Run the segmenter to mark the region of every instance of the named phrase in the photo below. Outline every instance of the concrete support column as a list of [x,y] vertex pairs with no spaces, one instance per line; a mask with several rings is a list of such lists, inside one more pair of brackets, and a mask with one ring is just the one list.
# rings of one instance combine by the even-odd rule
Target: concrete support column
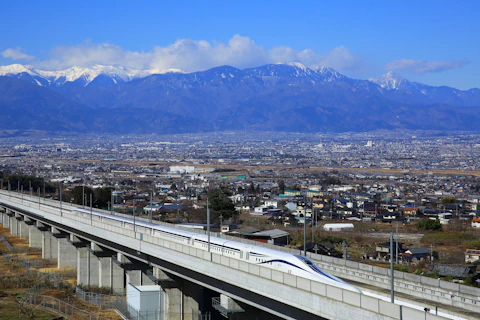
[[200,309],[199,304],[199,300],[201,296],[202,291],[202,287],[192,282],[187,281],[183,281],[182,289],[183,299],[183,304],[184,320],[196,320],[198,317],[198,312]]
[[99,265],[99,287],[111,287],[111,272],[112,268],[111,263],[112,265],[112,259],[109,257],[98,257]]
[[42,233],[40,230],[39,231],[35,225],[30,225],[28,229],[29,231],[29,247],[34,248],[42,248]]
[[18,221],[15,216],[11,216],[10,219],[10,234],[13,235],[17,236],[18,234]]
[[87,247],[77,247],[77,284],[88,285],[89,283],[88,277],[89,275],[89,253],[87,249]]
[[58,257],[57,240],[49,231],[43,231],[42,234],[42,259],[55,259]]
[[124,276],[124,269],[122,268],[120,263],[113,258],[115,252],[101,246],[93,242],[91,242],[87,248],[89,255],[88,262],[89,260],[89,285],[93,285],[110,288],[112,292],[124,292],[125,285]]
[[21,239],[25,239],[29,237],[29,227],[25,222],[25,221],[20,220],[19,222],[18,220],[19,232],[19,236]]
[[202,298],[202,289],[199,285],[169,275],[158,268],[154,267],[153,272],[154,276],[158,279],[157,281],[164,293],[164,305],[163,303],[164,316],[169,319],[188,320],[192,320],[197,319],[200,308],[199,306],[199,302]]
[[117,264],[116,264],[111,256],[104,257],[98,257],[99,265],[99,287],[106,287],[110,288],[112,292],[123,292],[125,287],[124,270]]
[[126,273],[126,280],[127,284],[129,283],[135,286],[141,286],[142,284],[142,271],[140,270],[128,270],[124,273]]
[[88,273],[88,285],[91,286],[99,286],[99,260],[91,250],[88,250],[88,260],[89,264]]
[[58,251],[57,255],[58,257],[58,269],[65,268],[77,268],[77,252],[75,246],[69,242],[66,238],[57,238],[57,247]]
[[111,278],[111,287],[113,292],[123,293],[125,289],[125,273],[122,267],[114,262],[112,258],[110,258],[111,264],[111,275],[110,280]]
[[134,286],[141,286],[144,281],[147,284],[154,284],[154,282],[147,278],[146,271],[148,269],[148,265],[144,263],[137,260],[131,258],[121,253],[117,253],[117,260],[120,265],[125,271],[125,285],[130,283]]
[[3,227],[9,229],[10,227],[10,216],[6,213],[4,213],[3,216]]
[[164,294],[165,300],[164,305],[166,317],[170,320],[183,320],[183,305],[184,301],[183,300],[183,296],[182,292],[180,288],[170,288],[164,290]]
[[147,270],[142,270],[142,276],[141,274],[142,280],[142,285],[155,285],[155,281],[148,276],[147,274]]

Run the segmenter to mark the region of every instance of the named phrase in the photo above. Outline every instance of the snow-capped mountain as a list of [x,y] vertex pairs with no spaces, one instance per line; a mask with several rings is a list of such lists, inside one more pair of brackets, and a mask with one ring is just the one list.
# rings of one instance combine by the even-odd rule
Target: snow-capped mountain
[[387,73],[378,78],[370,78],[369,81],[373,82],[379,85],[383,88],[389,90],[396,90],[405,89],[410,86],[411,86],[412,82],[411,82],[397,74],[391,71]]
[[461,106],[476,106],[480,104],[480,90],[476,88],[465,90],[461,90],[445,86],[440,86],[438,87],[410,81],[391,71],[378,78],[370,78],[369,81],[377,84],[384,89],[388,90],[387,94],[391,94],[394,99],[407,102],[422,103],[444,103]]
[[31,75],[39,75],[36,71],[33,66],[27,65],[15,64],[11,64],[13,65],[1,66],[0,67],[0,75],[3,76],[9,76],[18,74],[23,73],[27,73]]
[[4,116],[0,118],[0,128],[97,132],[174,133],[225,130],[294,131],[298,132],[343,131],[365,131],[377,129],[394,129],[477,130],[480,122],[480,89],[460,90],[448,87],[436,87],[408,81],[390,72],[379,79],[363,80],[349,78],[328,67],[308,68],[298,63],[281,64],[269,64],[253,68],[241,69],[229,66],[220,66],[208,70],[189,73],[182,73],[177,70],[134,70],[113,66],[94,66],[90,68],[74,68],[58,71],[43,71],[30,66],[14,65],[0,67],[0,111]]
[[12,64],[7,66],[0,66],[0,76],[6,76],[15,77],[24,80],[30,79],[31,82],[41,86],[60,86],[69,83],[76,83],[86,87],[99,76],[105,77],[115,84],[123,82],[128,82],[135,79],[145,77],[154,74],[162,74],[174,72],[177,73],[182,73],[182,70],[174,69],[161,70],[157,69],[143,70],[137,70],[114,66],[95,65],[90,68],[73,67],[65,70],[53,71],[49,71],[41,70],[29,65]]
[[15,64],[5,66],[0,66],[0,76],[6,76],[13,77],[17,78],[21,80],[28,81],[41,86],[45,86],[48,85],[48,80],[47,80],[37,72],[33,66],[27,65]]
[[333,68],[327,67],[321,66],[323,67],[317,67],[312,69],[318,74],[323,76],[324,77],[324,81],[328,82],[339,81],[348,79],[347,77],[339,73],[335,70]]

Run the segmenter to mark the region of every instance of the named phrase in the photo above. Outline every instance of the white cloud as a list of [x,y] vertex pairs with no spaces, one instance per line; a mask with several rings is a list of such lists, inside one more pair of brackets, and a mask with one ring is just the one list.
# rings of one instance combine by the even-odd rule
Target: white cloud
[[388,70],[401,70],[399,69],[408,70],[420,74],[420,73],[441,72],[446,70],[459,68],[469,63],[469,62],[465,60],[443,61],[433,61],[433,62],[421,60],[402,59],[396,60],[386,64],[385,68]]
[[289,47],[283,46],[275,47],[269,50],[258,44],[248,37],[235,35],[227,43],[215,42],[211,43],[204,40],[181,39],[170,45],[164,47],[156,46],[147,52],[128,51],[118,46],[106,43],[96,44],[88,40],[76,46],[59,46],[51,50],[48,59],[35,61],[35,66],[48,70],[57,70],[69,68],[73,66],[88,67],[96,64],[109,65],[118,65],[133,69],[167,69],[174,68],[189,72],[204,70],[221,65],[229,65],[239,68],[254,67],[269,63],[300,62],[309,67],[324,66],[331,67],[339,71],[358,70],[361,66],[360,60],[345,47],[337,47],[323,55],[318,54],[309,49],[299,51]]
[[30,61],[35,59],[36,58],[25,53],[24,54],[24,49],[20,47],[18,47],[14,49],[10,48],[7,49],[2,52],[1,53],[4,58],[8,58],[14,60],[14,61],[19,60],[21,60]]
[[89,67],[96,64],[109,65],[118,64],[126,59],[128,52],[124,51],[121,47],[110,44],[95,44],[88,40],[81,44],[76,46],[60,46],[56,47],[50,51],[50,59],[39,61],[34,64],[39,67],[51,70],[66,69],[74,66]]

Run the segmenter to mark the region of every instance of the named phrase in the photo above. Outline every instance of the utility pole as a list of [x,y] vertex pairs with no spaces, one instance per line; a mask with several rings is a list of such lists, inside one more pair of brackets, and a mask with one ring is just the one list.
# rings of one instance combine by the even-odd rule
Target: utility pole
[[396,224],[396,256],[395,254],[396,260],[396,264],[398,264],[398,260],[399,248],[398,227],[398,221]]
[[312,206],[311,221],[312,237],[312,242],[315,243],[314,232],[314,224],[313,213],[314,215],[313,207],[313,203],[312,201]]
[[133,204],[132,202],[133,206],[133,226],[135,237],[136,240],[136,219],[135,215],[136,217],[135,212],[135,199],[133,199]]
[[82,208],[86,207],[85,206],[85,182],[83,178],[82,191]]
[[391,283],[391,303],[394,303],[394,273],[393,254],[393,232],[391,232],[390,235],[390,265]]
[[208,252],[210,252],[210,217],[209,204],[209,200],[207,195],[207,227],[208,243]]
[[150,203],[149,218],[149,222],[152,223],[153,207],[153,189],[152,192],[150,199]]
[[306,204],[307,206],[306,200],[306,196],[304,199],[304,255],[306,258]]
[[63,183],[59,182],[59,190],[60,206],[60,212],[61,216],[63,216],[62,207],[62,184]]
[[92,197],[92,193],[90,193],[90,216],[91,224],[93,224],[93,208]]

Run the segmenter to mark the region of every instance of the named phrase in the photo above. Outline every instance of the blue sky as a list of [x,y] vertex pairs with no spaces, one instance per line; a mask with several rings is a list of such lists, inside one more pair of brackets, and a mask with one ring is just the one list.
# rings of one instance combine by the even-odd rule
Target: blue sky
[[226,64],[241,68],[257,66],[267,63],[298,61],[309,67],[324,65],[329,66],[350,77],[365,79],[380,76],[388,71],[393,71],[410,80],[432,85],[446,85],[462,89],[480,86],[480,1],[474,1],[306,1],[120,1],[5,1],[0,6],[0,66],[15,63],[30,64],[44,70],[58,70],[76,66],[87,67],[95,64],[120,65],[135,69],[180,69],[191,72]]

